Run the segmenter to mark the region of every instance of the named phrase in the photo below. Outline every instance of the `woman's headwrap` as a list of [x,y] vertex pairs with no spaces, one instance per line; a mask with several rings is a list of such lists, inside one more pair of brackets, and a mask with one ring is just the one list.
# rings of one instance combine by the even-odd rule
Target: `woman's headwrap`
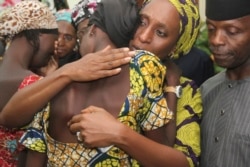
[[[199,32],[200,26],[200,15],[198,7],[198,4],[194,1],[196,0],[169,0],[177,10],[180,16],[180,25],[179,38],[175,47],[175,49],[169,56],[174,57],[172,58],[177,58],[180,56],[186,55],[191,49],[197,38]],[[146,0],[143,6],[144,6],[151,1],[150,0]]]
[[64,9],[60,10],[55,13],[56,19],[56,21],[65,21],[71,23],[72,23],[71,11],[68,9]]
[[11,38],[17,34],[25,30],[38,29],[56,29],[58,28],[55,17],[53,14],[46,5],[38,1],[22,1],[17,3],[16,4],[16,5],[12,7],[8,8],[1,14],[0,19],[0,37],[4,37]]
[[238,18],[245,16],[250,15],[250,0],[206,0],[206,14],[207,18],[214,20],[220,21],[225,20],[230,20]]
[[91,16],[89,20],[89,24],[93,24],[97,26],[105,32],[106,32],[111,40],[117,47],[121,47],[128,46],[129,41],[133,35],[138,22],[138,8],[137,4],[135,0],[101,0],[100,4],[98,4],[97,8],[93,15]]
[[82,0],[77,4],[76,4],[72,10],[72,16],[73,22],[76,28],[78,26],[80,22],[84,21],[84,20],[89,18],[92,15],[96,9],[97,5],[101,0]]

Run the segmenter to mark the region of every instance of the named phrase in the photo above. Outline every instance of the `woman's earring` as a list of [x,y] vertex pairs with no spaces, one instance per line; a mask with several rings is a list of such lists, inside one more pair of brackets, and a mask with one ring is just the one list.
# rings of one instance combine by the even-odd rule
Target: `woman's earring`
[[74,52],[78,51],[78,42],[73,49],[73,51],[76,51]]
[[178,57],[176,54],[176,48],[174,48],[168,56],[170,60],[171,59]]

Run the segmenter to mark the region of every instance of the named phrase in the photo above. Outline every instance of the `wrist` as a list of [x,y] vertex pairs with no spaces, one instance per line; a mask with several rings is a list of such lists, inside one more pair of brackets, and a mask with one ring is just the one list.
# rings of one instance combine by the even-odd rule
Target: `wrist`
[[173,93],[177,96],[176,97],[180,98],[182,94],[182,88],[179,84],[178,86],[167,86],[164,88],[165,92],[169,93]]
[[119,125],[116,126],[117,131],[114,138],[113,139],[112,143],[117,146],[123,148],[125,146],[126,148],[127,144],[127,136],[129,136],[128,134],[130,129],[127,129],[130,127],[128,127],[124,124],[119,122]]
[[71,75],[71,70],[66,66],[68,65],[64,65],[64,66],[60,68],[57,70],[56,70],[58,74],[58,78],[61,78],[64,82],[69,84],[69,83],[73,82],[73,79],[71,77],[72,73]]
[[167,80],[167,86],[176,86],[180,85],[180,78],[172,77],[168,77]]

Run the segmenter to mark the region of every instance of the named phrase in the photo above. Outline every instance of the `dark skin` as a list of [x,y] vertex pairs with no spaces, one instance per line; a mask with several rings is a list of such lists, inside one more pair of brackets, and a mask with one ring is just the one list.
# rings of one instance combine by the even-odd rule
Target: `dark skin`
[[[62,91],[53,98],[51,104],[51,115],[49,125],[49,132],[52,137],[57,140],[61,142],[77,142],[77,139],[74,133],[72,134],[67,125],[68,121],[75,115],[79,114],[82,108],[85,108],[91,105],[97,106],[103,108],[116,118],[120,111],[122,105],[129,91],[129,65],[123,65],[121,71],[118,75],[97,80],[89,82],[79,83],[73,83],[68,86]],[[110,43],[110,42],[106,36],[101,30],[94,26],[92,26],[87,34],[84,35],[83,38],[91,38],[89,43],[93,42],[95,46],[87,48],[101,48]],[[151,132],[144,133],[146,136],[154,140],[163,144],[166,144],[165,133],[162,127],[158,129]],[[96,36],[100,37],[105,40],[102,40],[101,44],[97,44],[98,38]],[[80,49],[81,55],[83,50]],[[86,54],[86,49],[84,51]],[[119,93],[116,92],[119,90]]]
[[[0,115],[0,123],[9,128],[22,127],[28,123],[33,119],[34,114],[42,108],[52,98],[65,87],[69,84],[74,81],[78,82],[81,81],[89,81],[97,79],[118,74],[121,70],[121,68],[116,68],[129,62],[134,53],[128,50],[128,48],[123,48],[112,50],[110,50],[110,47],[106,47],[105,49],[99,52],[93,53],[86,55],[79,60],[65,65],[38,82],[32,84],[16,92],[14,96],[3,109]],[[20,111],[22,114],[22,119],[16,116]],[[25,101],[23,97],[30,97],[25,99]],[[33,103],[34,100],[38,103]],[[26,109],[29,108],[29,110]]]
[[207,20],[209,40],[211,52],[213,53],[215,62],[222,67],[227,68],[227,75],[229,79],[236,80],[245,79],[243,78],[249,77],[250,65],[250,56],[249,52],[250,44],[250,25],[249,21],[250,17],[249,15],[237,19],[224,21],[216,21],[208,19]]
[[66,21],[57,21],[59,34],[58,39],[56,42],[57,54],[59,57],[59,58],[63,57],[72,52],[76,45],[76,31],[72,24]]
[[[49,134],[56,140],[63,142],[68,142],[77,143],[76,136],[69,131],[67,126],[67,122],[71,117],[79,112],[78,108],[84,107],[82,102],[85,101],[86,97],[85,96],[81,96],[83,91],[87,93],[91,93],[89,91],[90,87],[93,87],[93,84],[96,83],[95,81],[91,82],[75,82],[70,84],[65,88],[51,100],[51,112],[49,128]],[[43,167],[47,160],[46,154],[39,153],[34,151],[29,151],[27,160],[26,167],[32,167],[36,164],[36,167]],[[93,98],[87,98],[89,100],[101,102],[100,99],[95,99],[105,96],[108,98],[109,94],[100,94],[95,94]],[[102,85],[98,85],[98,81],[97,86],[93,88],[101,90],[100,89],[104,90],[108,86],[104,87],[102,82]],[[95,71],[94,72],[90,72],[92,77],[97,77],[93,75]],[[56,86],[57,89],[60,89],[60,86]],[[113,59],[109,61],[115,63]],[[117,110],[116,106],[112,110]],[[117,82],[115,78],[113,82]],[[85,62],[89,62],[85,59],[82,61],[86,60]],[[124,74],[123,69],[122,68],[122,73]],[[78,64],[82,66],[80,62]],[[91,94],[85,94],[89,96]],[[91,55],[90,60],[92,60]],[[104,78],[100,80],[105,80]],[[73,66],[77,68],[77,66]],[[73,94],[73,98],[71,98],[72,96]],[[105,100],[105,98],[101,100]],[[102,54],[99,55],[103,56]],[[119,76],[121,75],[116,75]]]
[[[77,142],[76,136],[68,130],[67,122],[83,108],[85,108],[91,105],[102,107],[108,110],[114,117],[118,116],[120,109],[129,91],[128,64],[122,68],[122,72],[113,77],[105,78],[94,81],[83,83],[73,83],[68,86],[64,89],[52,99],[51,106],[51,117],[49,127],[49,132],[53,138],[59,141],[64,142]],[[120,90],[118,95],[117,90]],[[109,99],[113,99],[112,101]]]
[[[16,92],[20,84],[24,78],[29,75],[34,74],[29,68],[35,69],[34,68],[38,69],[42,67],[47,64],[53,52],[54,48],[50,46],[54,41],[57,37],[57,35],[41,35],[40,39],[41,41],[46,40],[46,45],[40,46],[40,50],[33,54],[33,48],[28,42],[24,36],[14,39],[9,48],[5,53],[5,57],[0,66],[0,92],[0,109],[2,110],[4,106],[15,92]],[[39,60],[43,59],[43,61]],[[13,55],[15,56],[8,56]]]
[[[141,22],[137,29],[137,30],[133,38],[130,42],[130,49],[141,49],[149,51],[153,53],[163,60],[168,58],[169,53],[173,50],[175,46],[178,39],[180,26],[179,19],[180,21],[179,15],[177,11],[173,5],[168,1],[162,2],[162,0],[153,0],[141,10],[140,15],[140,20]],[[161,3],[161,6],[158,4]]]
[[[131,137],[130,139],[134,139],[135,138],[143,142],[141,142],[143,146],[141,148],[141,144],[131,142],[128,148],[124,143],[128,143],[129,139],[127,138],[126,140],[126,137],[121,140],[115,140],[115,138],[114,137],[115,143],[119,147],[127,151],[134,157],[135,157],[140,160],[144,163],[148,165],[153,164],[150,166],[157,164],[159,166],[163,164],[162,162],[164,162],[164,164],[168,164],[174,166],[179,166],[184,167],[182,166],[187,166],[187,164],[185,156],[180,152],[170,147],[164,147],[164,145],[160,145],[160,144],[148,139],[141,136],[136,133],[131,132],[130,130],[126,129],[126,134]],[[158,158],[154,162],[149,158],[144,159],[146,158],[144,157],[150,157],[152,155],[160,155],[156,157]],[[145,145],[154,147],[155,149],[154,150],[150,149],[150,151],[147,150],[147,146],[146,148]],[[176,41],[171,41],[173,42],[171,48],[168,48],[168,51],[171,51]],[[168,97],[170,96],[174,96],[176,95],[172,93],[168,93]],[[167,52],[166,51],[164,55],[162,54],[163,57],[167,56]],[[51,86],[55,83],[51,81],[51,82],[47,83],[52,85]],[[123,143],[124,144],[118,143],[116,143],[118,141],[123,141]],[[177,40],[178,33],[177,36],[174,36],[175,40]],[[145,152],[144,156],[143,154],[142,156],[141,151]],[[45,84],[45,78],[44,81],[40,81]],[[76,136],[74,139],[71,140],[76,140]],[[174,28],[178,29],[178,26]],[[174,107],[170,109],[174,110]],[[31,84],[30,88],[33,87]],[[158,18],[156,17],[151,17],[154,18]],[[130,148],[134,148],[135,149],[130,149]],[[179,18],[175,19],[178,20]],[[119,128],[120,126],[116,127]],[[154,163],[158,162],[160,163]],[[175,85],[177,84],[172,84]]]
[[[121,72],[117,75],[89,82],[74,82],[69,85],[65,88],[59,93],[51,100],[51,112],[49,124],[49,135],[56,140],[60,142],[70,143],[74,143],[78,142],[75,134],[71,132],[67,125],[68,121],[73,117],[71,116],[77,115],[81,109],[92,105],[104,108],[112,115],[115,117],[117,117],[120,111],[122,105],[129,91],[129,65],[121,66]],[[105,33],[94,25],[92,25],[85,33],[82,37],[82,41],[88,41],[88,47],[80,47],[80,51],[81,55],[85,55],[89,52],[95,52],[109,45],[112,47],[115,47],[113,45]],[[163,144],[167,144],[165,128],[163,127],[156,130],[145,133],[145,136],[158,142]],[[98,42],[100,38],[102,42]],[[120,89],[119,93],[116,92]],[[143,165],[147,165],[146,163]]]
[[[35,73],[30,68],[35,68],[37,69],[47,64],[54,50],[53,45],[54,42],[57,37],[57,35],[40,34],[39,37],[40,42],[46,41],[46,44],[40,46],[38,51],[34,55],[34,49],[27,40],[25,36],[22,36],[14,38],[9,47],[5,52],[5,56],[3,61],[1,61],[0,68],[0,109],[2,112],[2,109],[8,101],[18,89],[20,84],[25,77]],[[24,166],[26,157],[26,151],[22,151],[19,156],[18,166]]]
[[[68,124],[72,132],[80,132],[84,144],[90,147],[104,147],[112,145],[115,145],[127,152],[139,161],[145,166],[162,166],[185,167],[189,166],[186,158],[184,154],[177,150],[144,137],[137,133],[118,121],[104,109],[93,106],[83,109],[81,113],[73,117]],[[175,8],[167,0],[152,0],[141,12],[141,22],[130,44],[131,49],[144,49],[152,52],[162,59],[167,59],[168,54],[173,50],[179,35],[179,16]],[[179,84],[179,80],[180,72],[178,67],[170,61],[165,61],[167,68],[167,86],[174,86]],[[168,142],[171,146],[174,142],[170,137],[174,137],[176,132],[174,120],[167,124],[168,125],[158,129],[158,131],[164,131],[168,136]],[[176,111],[176,94],[169,92],[166,97],[168,105],[171,110]],[[149,133],[153,134],[154,130]],[[106,120],[104,121],[98,121],[100,120]]]

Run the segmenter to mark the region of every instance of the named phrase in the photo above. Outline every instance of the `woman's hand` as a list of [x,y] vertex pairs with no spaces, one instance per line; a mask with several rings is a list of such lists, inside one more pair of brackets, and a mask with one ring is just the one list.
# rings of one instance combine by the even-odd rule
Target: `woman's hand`
[[71,81],[90,81],[110,76],[118,74],[121,70],[120,66],[129,63],[131,59],[135,54],[135,52],[131,51],[127,48],[111,49],[107,46],[105,49],[95,53],[90,53],[82,57],[81,59],[71,63],[67,64],[62,67],[65,71],[66,75],[70,78]]
[[72,119],[68,122],[68,126],[70,130],[75,135],[78,131],[83,144],[87,147],[104,147],[109,146],[114,144],[114,141],[118,139],[117,137],[118,137],[120,130],[124,125],[117,120],[109,113],[105,110],[101,108],[93,106],[91,106],[81,111],[81,113],[72,117]]

